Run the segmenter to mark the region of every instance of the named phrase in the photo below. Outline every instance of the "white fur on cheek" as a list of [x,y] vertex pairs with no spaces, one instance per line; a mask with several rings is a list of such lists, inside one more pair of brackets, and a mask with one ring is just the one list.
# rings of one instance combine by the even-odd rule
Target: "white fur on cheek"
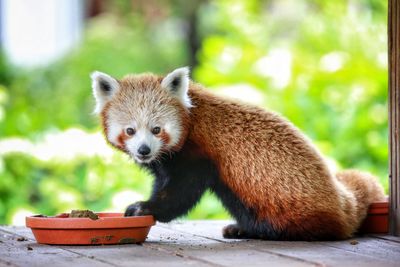
[[121,145],[120,143],[119,145],[118,137],[121,133],[123,131],[123,127],[117,124],[113,123],[109,123],[108,126],[107,137],[109,141],[113,144],[117,146]]
[[176,145],[177,145],[180,140],[182,131],[179,122],[171,120],[165,124],[165,131],[169,134],[170,138],[170,140],[169,144],[167,144],[168,147],[172,147]]

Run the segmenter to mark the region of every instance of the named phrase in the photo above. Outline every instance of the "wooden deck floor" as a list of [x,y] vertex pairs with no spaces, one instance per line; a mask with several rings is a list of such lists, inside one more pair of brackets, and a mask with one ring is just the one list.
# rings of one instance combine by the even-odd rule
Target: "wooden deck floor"
[[[66,266],[70,267],[81,266],[220,266],[362,266],[400,266],[400,238],[388,236],[365,236],[338,242],[287,242],[248,240],[231,240],[223,239],[221,235],[221,228],[228,222],[218,221],[187,221],[168,224],[158,224],[152,228],[147,241],[141,245],[82,246],[56,246],[40,245],[36,243],[30,230],[24,227],[0,226],[0,266]],[[22,237],[26,237],[27,241],[21,241]]]

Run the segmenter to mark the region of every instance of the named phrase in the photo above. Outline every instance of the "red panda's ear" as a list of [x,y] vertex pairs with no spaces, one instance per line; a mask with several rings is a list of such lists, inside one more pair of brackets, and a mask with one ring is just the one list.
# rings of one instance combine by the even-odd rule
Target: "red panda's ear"
[[119,87],[119,82],[114,78],[106,74],[101,72],[96,71],[91,74],[93,94],[96,100],[96,107],[94,112],[96,113],[100,113],[104,106],[108,101],[112,99],[113,95],[118,91]]
[[189,85],[189,68],[187,67],[182,67],[184,68],[179,68],[168,74],[161,82],[161,86],[167,90],[174,96],[178,98],[186,107],[192,107],[190,99],[188,95]]

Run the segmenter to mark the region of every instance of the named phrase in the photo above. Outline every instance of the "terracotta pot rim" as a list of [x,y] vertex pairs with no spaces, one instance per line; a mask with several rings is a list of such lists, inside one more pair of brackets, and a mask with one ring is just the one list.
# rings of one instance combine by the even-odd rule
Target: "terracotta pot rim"
[[92,229],[127,228],[136,228],[153,226],[155,223],[153,216],[144,216],[124,217],[122,213],[95,213],[100,216],[98,220],[93,220],[89,218],[68,218],[69,213],[65,213],[52,217],[38,217],[32,216],[26,217],[26,226],[30,228],[41,229],[66,229],[64,230],[72,229]]
[[369,206],[374,207],[388,207],[389,204],[388,201],[381,201],[379,202],[374,202]]
[[389,211],[389,203],[387,202],[375,202],[370,205],[368,212],[369,215],[387,215]]

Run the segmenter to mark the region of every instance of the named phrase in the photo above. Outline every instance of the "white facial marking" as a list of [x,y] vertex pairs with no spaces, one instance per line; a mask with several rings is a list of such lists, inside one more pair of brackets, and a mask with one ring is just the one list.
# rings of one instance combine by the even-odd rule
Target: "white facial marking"
[[117,146],[119,146],[122,144],[119,144],[118,137],[124,130],[122,126],[116,123],[114,123],[110,122],[108,126],[107,137],[109,141],[113,144]]
[[[135,77],[131,77],[132,81],[127,84],[124,79],[120,82],[105,74],[97,73],[92,74],[94,92],[97,102],[96,110],[101,111],[110,100],[110,104],[104,117],[107,130],[107,137],[109,142],[125,151],[138,163],[149,163],[160,158],[162,154],[176,148],[180,141],[183,131],[181,108],[177,108],[175,99],[179,100],[181,104],[187,107],[192,107],[188,94],[189,85],[188,68],[180,68],[167,75],[161,82],[161,88],[159,81],[154,79],[153,81],[142,80],[141,76]],[[149,154],[145,155],[139,153],[139,148],[144,145],[150,149]],[[125,133],[127,128],[132,128],[136,131],[130,136]],[[160,127],[161,131],[158,135],[151,132],[154,127]],[[101,84],[102,80],[108,82],[105,86]],[[110,89],[107,85],[111,85],[111,91],[103,89]],[[142,76],[146,79],[150,78],[147,76]],[[133,88],[127,88],[124,86],[130,86]],[[142,84],[141,81],[147,81]]]
[[[135,134],[132,138],[128,139],[125,143],[126,148],[134,159],[140,163],[148,163],[152,161],[158,154],[162,146],[161,140],[151,133],[151,131],[147,129],[137,129]],[[144,157],[137,152],[142,145],[147,145],[150,149],[150,153]]]
[[181,127],[177,121],[171,121],[173,120],[169,121],[165,124],[165,131],[169,134],[170,140],[169,144],[167,144],[167,147],[173,147],[178,144],[181,134]]
[[[139,163],[148,163],[156,159],[161,155],[162,151],[167,151],[178,144],[180,140],[182,131],[182,127],[177,113],[172,109],[165,108],[160,110],[160,115],[148,111],[147,109],[143,110],[136,110],[137,113],[134,116],[134,120],[126,119],[119,113],[114,113],[113,106],[109,111],[107,118],[107,139],[113,144],[118,147],[122,146],[130,155],[134,159]],[[122,134],[125,134],[126,129],[130,127],[135,130],[135,135],[123,138],[123,145],[118,137]],[[138,151],[141,145],[145,145],[149,147],[151,151],[145,158]],[[161,134],[154,134],[150,131],[155,127],[161,127]],[[164,143],[165,140],[162,139],[162,131],[168,135],[168,143]]]

